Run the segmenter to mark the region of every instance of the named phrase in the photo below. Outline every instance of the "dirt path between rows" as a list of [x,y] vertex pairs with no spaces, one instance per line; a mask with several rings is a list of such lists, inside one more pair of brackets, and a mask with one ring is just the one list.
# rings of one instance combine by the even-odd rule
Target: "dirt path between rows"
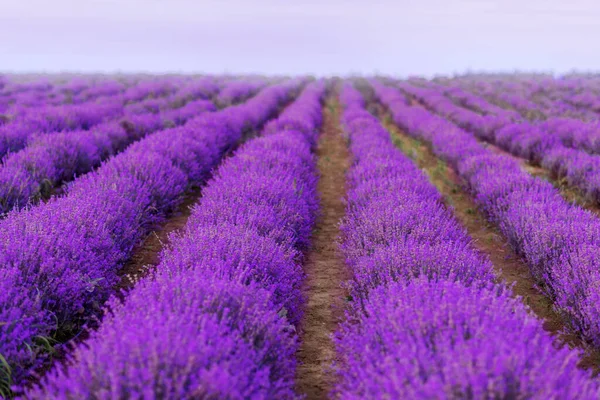
[[165,221],[154,229],[141,243],[136,246],[131,257],[123,266],[119,272],[121,276],[121,280],[116,289],[130,289],[136,282],[159,264],[161,251],[169,242],[169,235],[174,232],[182,229],[186,225],[191,213],[193,205],[199,202],[201,195],[201,190],[197,188],[186,194],[182,202],[173,213],[170,213]]
[[514,253],[507,241],[498,229],[489,223],[469,194],[463,189],[464,185],[461,179],[454,170],[436,156],[427,145],[411,137],[399,129],[393,122],[389,114],[381,107],[374,107],[386,128],[391,134],[396,145],[416,162],[418,166],[428,174],[431,181],[444,197],[446,204],[453,208],[454,215],[465,228],[474,240],[474,244],[477,249],[489,257],[500,279],[513,287],[514,294],[521,297],[523,302],[540,318],[544,321],[543,325],[544,329],[554,335],[562,342],[568,344],[571,348],[578,347],[586,352],[580,363],[580,367],[592,369],[597,373],[599,356],[598,352],[588,349],[578,336],[571,332],[558,313],[554,310],[552,301],[538,290],[534,279],[526,263]]
[[[191,214],[192,207],[201,200],[201,187],[195,187],[185,193],[182,203],[172,212],[167,215],[165,220],[154,228],[134,249],[132,255],[119,271],[122,280],[116,285],[116,290],[127,290],[133,287],[136,282],[159,264],[162,250],[169,242],[169,236],[174,232],[182,229],[186,224]],[[260,136],[263,127],[243,131],[241,141],[225,152],[219,162],[214,168],[215,171],[228,157],[234,156],[236,150],[249,140]],[[295,97],[282,104],[267,122],[271,121],[279,116],[284,109],[295,101]],[[203,188],[211,179],[210,175],[200,184]],[[234,105],[242,103],[246,100],[234,103]]]
[[312,240],[313,247],[307,254],[304,266],[307,277],[305,283],[304,292],[307,299],[305,316],[300,326],[301,346],[298,355],[299,364],[296,383],[298,393],[306,395],[307,399],[325,399],[333,387],[334,377],[329,367],[335,359],[335,351],[331,336],[343,317],[344,299],[347,293],[341,286],[350,276],[343,260],[337,249],[337,240],[339,233],[339,223],[345,214],[345,205],[343,199],[345,195],[345,173],[350,163],[349,153],[339,123],[339,103],[330,97],[324,109],[324,122],[317,150],[318,166],[320,177],[318,187],[321,198],[321,215],[316,225]]

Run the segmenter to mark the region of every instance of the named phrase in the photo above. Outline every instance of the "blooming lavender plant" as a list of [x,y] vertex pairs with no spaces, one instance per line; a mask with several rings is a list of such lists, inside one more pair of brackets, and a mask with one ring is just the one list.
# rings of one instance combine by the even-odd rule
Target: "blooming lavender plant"
[[597,308],[596,269],[591,261],[598,250],[600,223],[594,214],[576,205],[567,203],[559,193],[550,183],[534,177],[523,171],[517,161],[511,158],[493,153],[481,145],[468,133],[421,108],[396,106],[391,111],[396,122],[410,134],[430,142],[434,151],[453,166],[469,185],[475,200],[508,239],[515,251],[524,258],[541,287],[554,301],[557,311],[563,315],[574,331],[595,346],[600,345],[600,325]]
[[[403,85],[404,89],[418,96],[436,111],[473,133],[480,138],[496,145],[513,154],[545,167],[558,178],[565,178],[567,183],[579,189],[592,202],[600,202],[600,156],[588,153],[595,153],[600,143],[598,124],[594,122],[584,122],[566,118],[551,118],[541,123],[518,122],[514,124],[506,115],[494,116],[481,116],[469,110],[456,111],[457,107],[434,91],[410,89],[408,85]],[[484,100],[480,98],[478,104],[483,104]]]
[[117,121],[100,124],[87,131],[59,132],[37,136],[29,141],[29,145],[25,149],[5,157],[0,168],[0,212],[5,213],[15,208],[25,207],[31,202],[35,202],[45,193],[61,182],[67,181],[78,175],[86,173],[99,165],[102,161],[124,149],[130,144],[158,130],[183,124],[193,117],[215,109],[214,105],[206,100],[197,100],[176,109],[168,110],[156,115],[151,112],[142,114],[137,114]]
[[222,106],[231,105],[244,99],[252,95],[265,86],[265,82],[260,80],[253,81],[239,80],[231,80],[233,81],[227,82],[216,98],[216,102]]
[[12,378],[17,383],[40,360],[35,338],[51,336],[57,329],[63,332],[75,331],[108,297],[119,278],[118,271],[123,262],[129,258],[133,248],[165,214],[176,206],[189,186],[201,184],[224,153],[240,140],[243,127],[258,127],[275,112],[280,104],[285,102],[298,86],[299,82],[289,81],[267,89],[249,101],[230,110],[198,116],[181,127],[162,131],[137,142],[95,171],[76,180],[68,188],[66,196],[24,211],[11,213],[0,224],[0,273],[11,279],[0,279],[5,286],[0,298],[0,353],[12,368]]
[[[578,355],[567,348],[557,348],[541,324],[507,287],[498,283],[489,260],[475,249],[469,236],[444,204],[440,195],[410,160],[395,149],[387,131],[365,109],[359,94],[351,86],[345,86],[341,97],[345,107],[343,123],[348,134],[354,162],[348,174],[348,202],[347,215],[342,224],[342,251],[353,274],[351,289],[353,299],[347,317],[336,335],[336,344],[341,360],[337,368],[340,379],[335,392],[342,398],[589,398],[597,398],[600,388],[586,372],[577,369]],[[403,124],[425,130],[422,126],[433,127],[430,135],[446,131],[436,129],[442,125],[418,121],[416,113]],[[392,111],[410,109],[400,98],[393,100],[389,93],[381,95],[395,105]],[[452,145],[446,135],[444,143],[452,151],[466,150],[466,158],[472,150],[468,146]]]
[[118,397],[175,399],[192,398],[295,398],[293,387],[297,341],[294,327],[301,315],[300,285],[303,278],[300,249],[308,240],[317,209],[316,166],[311,150],[321,121],[320,100],[325,86],[319,82],[308,86],[296,101],[278,119],[289,122],[296,119],[306,130],[300,131],[290,128],[275,131],[265,128],[263,137],[251,140],[220,166],[204,191],[183,232],[174,236],[154,274],[142,279],[121,302],[113,298],[103,323],[86,343],[77,347],[67,363],[49,373],[40,386],[27,392],[27,398],[90,398],[106,399]]
[[25,147],[32,134],[39,133],[46,133],[55,131],[85,129],[122,115],[123,109],[120,98],[113,101],[107,101],[99,103],[87,103],[75,105],[37,107],[23,115],[17,117],[0,127],[0,155],[3,156],[9,152],[17,151]]

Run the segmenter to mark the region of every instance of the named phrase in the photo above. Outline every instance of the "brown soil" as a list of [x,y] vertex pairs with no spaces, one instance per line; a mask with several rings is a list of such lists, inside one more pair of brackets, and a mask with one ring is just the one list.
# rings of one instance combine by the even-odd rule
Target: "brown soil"
[[169,235],[175,231],[182,229],[186,224],[191,214],[192,206],[198,202],[201,196],[200,189],[196,189],[186,194],[183,201],[172,214],[170,214],[168,219],[149,234],[135,249],[131,257],[123,266],[120,271],[121,281],[116,288],[117,290],[130,288],[141,278],[159,264],[161,251],[169,241]]
[[580,363],[581,368],[589,368],[598,373],[600,353],[590,349],[573,333],[569,329],[559,314],[554,310],[552,301],[538,290],[535,280],[523,260],[515,254],[499,230],[489,223],[467,192],[463,189],[464,183],[452,168],[448,167],[446,163],[437,158],[428,146],[402,132],[393,122],[388,113],[379,108],[380,116],[385,127],[391,132],[394,142],[401,150],[415,161],[419,167],[427,173],[431,181],[444,197],[446,204],[453,209],[454,214],[474,240],[474,246],[481,252],[489,257],[501,281],[513,286],[514,294],[521,297],[523,302],[530,307],[531,311],[544,321],[543,326],[545,330],[555,335],[561,343],[567,343],[571,348],[578,347],[586,352]]
[[307,254],[304,268],[307,275],[304,292],[307,299],[305,315],[300,327],[302,343],[298,354],[299,366],[297,372],[297,392],[306,395],[307,399],[325,399],[333,387],[334,376],[329,365],[335,360],[335,349],[331,337],[337,325],[343,318],[344,299],[347,293],[342,287],[342,282],[348,280],[350,276],[343,260],[337,249],[336,241],[339,234],[339,223],[345,214],[345,205],[343,199],[345,192],[345,174],[350,162],[348,151],[339,123],[339,103],[335,100],[330,98],[324,110],[324,123],[317,150],[320,179],[318,185],[321,202],[321,215],[316,225],[312,240],[313,247]]

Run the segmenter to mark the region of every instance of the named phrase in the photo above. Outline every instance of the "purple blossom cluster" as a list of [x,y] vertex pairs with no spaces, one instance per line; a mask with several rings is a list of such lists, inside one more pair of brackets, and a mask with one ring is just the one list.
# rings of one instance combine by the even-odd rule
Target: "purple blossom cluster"
[[93,126],[122,115],[123,107],[120,97],[100,102],[95,102],[72,105],[50,106],[42,106],[33,108],[21,115],[15,116],[11,121],[0,126],[0,157],[10,152],[17,151],[25,147],[30,137],[35,134],[83,129],[88,129]]
[[123,94],[123,99],[124,103],[136,102],[151,97],[163,97],[173,93],[177,90],[177,84],[173,80],[167,79],[158,80],[154,79],[139,80],[135,85],[130,86]]
[[236,103],[252,95],[265,86],[266,82],[261,80],[250,81],[242,80],[233,80],[226,83],[225,85],[219,93],[215,100],[217,104],[224,106]]
[[541,288],[554,302],[555,307],[575,331],[596,347],[600,346],[600,292],[598,285],[600,268],[596,265],[600,257],[600,222],[595,214],[576,205],[567,203],[560,194],[549,182],[533,177],[521,169],[518,161],[503,155],[496,154],[480,145],[475,138],[445,119],[438,117],[419,107],[401,107],[398,103],[390,110],[396,123],[404,128],[406,132],[429,142],[436,154],[453,166],[469,186],[476,202],[487,214],[490,220],[498,226],[513,248],[526,262]]
[[[494,116],[496,122],[492,125],[478,122],[483,119],[490,118],[468,110],[458,113],[449,111],[456,107],[447,99],[443,99],[429,92],[420,91],[421,99],[428,105],[441,114],[448,117],[459,125],[472,131],[475,135],[484,140],[494,144],[511,153],[547,168],[558,178],[565,178],[567,183],[580,189],[583,194],[591,201],[596,202],[600,201],[600,156],[589,154],[585,150],[596,153],[600,150],[600,130],[597,122],[584,122],[568,118],[551,118],[541,123],[536,124],[527,122],[511,123],[509,119],[504,116]],[[486,100],[480,99],[481,104]]]
[[300,287],[304,276],[301,266],[301,251],[308,242],[318,208],[316,163],[312,152],[321,122],[321,100],[324,90],[323,82],[315,82],[307,87],[295,102],[263,130],[263,137],[249,140],[217,169],[183,231],[173,236],[154,273],[144,278],[128,293],[123,302],[113,298],[99,330],[91,333],[89,340],[76,348],[65,365],[56,368],[48,374],[40,385],[27,393],[27,398],[75,399],[80,398],[108,399],[121,398],[168,399],[197,398],[257,399],[294,398],[293,383],[297,345],[295,326],[301,316],[302,297]]
[[583,150],[592,154],[600,154],[600,122],[596,121],[583,121],[570,118],[558,118],[550,118],[539,125],[539,127],[546,135],[559,138],[561,142],[566,146],[574,149]]
[[[565,348],[555,348],[552,338],[543,330],[541,321],[534,317],[518,298],[513,298],[510,289],[498,284],[489,260],[474,249],[471,239],[444,204],[441,196],[421,171],[395,148],[388,133],[373,116],[366,112],[359,94],[353,88],[346,86],[341,97],[345,107],[343,122],[350,139],[354,162],[348,174],[348,213],[342,225],[342,251],[355,277],[351,283],[353,303],[336,337],[337,350],[342,359],[338,368],[340,379],[336,393],[344,399],[381,398],[540,398],[598,398],[600,389],[587,373],[577,369],[577,354]],[[399,97],[394,103],[398,109],[410,109]]]
[[0,354],[10,367],[10,371],[0,371],[0,377],[17,382],[43,359],[44,352],[39,342],[57,331],[68,334],[76,331],[92,315],[96,313],[119,280],[119,269],[132,253],[133,248],[166,213],[180,203],[188,186],[201,185],[225,153],[239,142],[245,128],[257,128],[293,96],[301,83],[297,81],[288,81],[264,90],[244,104],[218,112],[205,114],[191,120],[181,127],[164,130],[140,140],[93,172],[76,179],[68,188],[66,195],[33,208],[11,213],[0,224],[0,348]]
[[[566,140],[561,140],[560,135],[553,135],[544,130],[543,123],[541,127],[529,123],[509,124],[494,133],[492,142],[510,153],[546,168],[555,178],[564,178],[568,184],[579,189],[582,194],[590,201],[596,203],[600,202],[600,156],[572,148],[564,144]],[[586,142],[590,143],[591,135],[585,135]],[[574,143],[569,140],[570,144]]]
[[106,96],[114,96],[123,93],[127,87],[124,83],[110,79],[102,79],[97,81],[93,81],[86,79],[75,79],[63,84],[52,84],[42,81],[23,84],[11,82],[0,90],[0,113],[6,113],[11,114],[23,106],[27,107],[49,105],[72,104],[76,104],[97,99]]
[[[18,151],[26,147],[31,139],[43,134],[65,131],[74,131],[87,130],[95,126],[116,120],[128,112],[124,104],[143,101],[158,101],[155,97],[166,96],[176,92],[179,85],[184,85],[190,82],[165,79],[159,81],[153,80],[137,82],[125,90],[121,84],[114,85],[109,81],[93,93],[83,90],[90,82],[75,81],[56,89],[61,96],[69,96],[69,101],[63,99],[59,100],[41,97],[29,104],[14,105],[9,109],[3,111],[0,127],[0,156],[4,156],[8,153]],[[216,83],[211,79],[202,79],[190,85],[202,95],[214,93]],[[188,93],[182,93],[182,98],[173,98],[175,107],[179,107],[184,104],[183,99],[191,100]],[[35,96],[39,95],[39,91],[27,92]],[[204,89],[198,90],[199,86]]]
[[452,87],[448,88],[444,88],[444,93],[464,107],[476,110],[484,115],[493,115],[501,117],[507,120],[518,120],[522,119],[520,114],[515,111],[507,110],[486,101],[480,97],[466,91],[458,87]]
[[45,194],[48,195],[57,184],[72,179],[76,176],[89,172],[107,158],[121,151],[134,142],[149,134],[161,129],[180,125],[195,116],[216,109],[213,103],[207,100],[197,100],[175,109],[166,110],[160,114],[155,115],[151,112],[136,115],[130,118],[126,116],[116,121],[103,123],[87,130],[36,135],[23,150],[5,156],[0,167],[0,213],[5,213],[15,208],[25,207],[31,202],[35,202]]

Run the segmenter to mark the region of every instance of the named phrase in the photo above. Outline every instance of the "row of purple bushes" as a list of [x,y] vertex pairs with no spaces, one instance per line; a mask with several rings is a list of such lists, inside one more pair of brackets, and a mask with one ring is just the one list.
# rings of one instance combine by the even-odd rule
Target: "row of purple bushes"
[[473,136],[446,120],[432,114],[422,107],[401,106],[398,102],[390,110],[396,123],[409,134],[430,143],[434,152],[452,166],[468,185],[476,202],[505,236],[514,250],[525,260],[541,288],[554,302],[556,308],[575,331],[595,346],[600,346],[600,293],[598,289],[600,249],[598,245],[600,238],[600,223],[596,215],[576,205],[567,203],[556,189],[549,182],[533,177],[521,169],[519,162],[510,157],[494,153],[480,144]]
[[173,236],[154,274],[140,280],[122,302],[114,298],[99,330],[92,333],[86,344],[78,346],[64,367],[55,368],[38,387],[27,393],[28,398],[84,398],[107,399],[121,398],[172,399],[195,398],[259,399],[292,398],[297,342],[295,327],[302,314],[302,298],[300,287],[304,276],[301,266],[301,251],[307,245],[318,208],[316,164],[312,153],[321,119],[321,100],[324,90],[323,83],[315,82],[307,87],[297,100],[276,120],[266,126],[261,137],[249,141],[219,167],[203,192],[202,199],[194,209],[183,232]]
[[0,368],[5,381],[11,378],[16,384],[41,358],[39,341],[58,331],[75,331],[106,299],[119,279],[118,269],[130,256],[134,247],[164,215],[180,203],[188,187],[202,184],[225,153],[239,142],[246,129],[259,127],[296,93],[301,81],[288,81],[279,85],[267,88],[244,104],[194,118],[181,127],[164,130],[140,140],[96,170],[76,180],[68,187],[66,195],[27,210],[10,213],[0,224],[0,322],[0,353],[5,361]]
[[[354,162],[348,174],[348,202],[347,215],[342,225],[342,251],[354,277],[351,285],[352,305],[336,338],[338,352],[342,360],[338,368],[341,379],[336,390],[341,398],[576,398],[596,398],[600,391],[588,374],[577,369],[577,354],[565,348],[556,348],[551,337],[543,330],[541,321],[534,317],[506,286],[498,284],[490,261],[473,247],[472,240],[444,204],[441,196],[420,170],[394,147],[389,134],[374,117],[365,111],[362,96],[354,89],[346,86],[341,96],[345,107],[343,122],[350,139]],[[397,98],[393,112],[394,116],[412,108]],[[448,137],[442,132],[444,143],[449,144]]]

